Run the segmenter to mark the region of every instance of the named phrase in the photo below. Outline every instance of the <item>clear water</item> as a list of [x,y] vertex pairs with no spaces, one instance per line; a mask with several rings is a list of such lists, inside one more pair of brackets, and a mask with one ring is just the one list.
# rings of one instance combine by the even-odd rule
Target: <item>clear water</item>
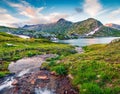
[[98,38],[82,38],[76,39],[62,40],[57,40],[56,42],[63,43],[72,44],[70,45],[80,46],[80,47],[94,44],[104,44],[109,43],[113,40],[119,38],[120,38],[120,37],[102,37]]

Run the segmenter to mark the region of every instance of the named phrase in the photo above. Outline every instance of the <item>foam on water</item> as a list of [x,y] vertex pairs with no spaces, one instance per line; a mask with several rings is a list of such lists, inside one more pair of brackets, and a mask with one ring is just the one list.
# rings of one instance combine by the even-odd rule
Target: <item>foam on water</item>
[[25,74],[29,73],[29,70],[31,69],[24,69],[23,71],[19,72],[20,73],[16,76],[19,77],[20,77],[24,75]]
[[56,94],[52,91],[54,90],[49,90],[46,88],[35,88],[35,94]]
[[[5,88],[11,88],[12,86],[12,84],[14,80],[14,76],[12,76],[8,77],[1,85],[0,83],[0,91],[4,89]],[[29,72],[29,69],[26,69],[18,73],[17,77],[20,77]]]
[[10,77],[0,85],[0,91],[5,88],[11,88],[12,87],[12,83],[14,79],[12,78],[14,77]]

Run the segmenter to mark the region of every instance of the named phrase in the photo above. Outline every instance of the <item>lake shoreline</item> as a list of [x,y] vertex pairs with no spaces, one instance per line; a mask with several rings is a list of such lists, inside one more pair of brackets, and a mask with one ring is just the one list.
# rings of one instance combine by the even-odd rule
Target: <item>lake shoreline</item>
[[120,37],[97,37],[93,38],[81,38],[75,39],[61,40],[57,40],[52,42],[60,43],[69,44],[73,46],[81,46],[79,47],[88,46],[94,44],[106,44],[111,42],[112,40],[120,38]]

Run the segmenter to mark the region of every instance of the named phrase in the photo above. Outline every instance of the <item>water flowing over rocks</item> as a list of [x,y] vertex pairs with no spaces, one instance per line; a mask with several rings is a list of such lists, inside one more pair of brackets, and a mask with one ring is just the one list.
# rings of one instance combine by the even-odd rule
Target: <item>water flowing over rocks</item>
[[45,70],[40,70],[40,71],[33,73],[28,73],[20,77],[15,77],[11,84],[12,86],[12,88],[6,89],[6,93],[4,90],[4,92],[0,92],[0,94],[78,94],[75,89],[74,89],[70,83],[69,78],[65,76],[58,76],[50,73],[49,71]]
[[9,70],[14,73],[16,74],[12,75],[11,75],[3,79],[0,79],[0,94],[78,94],[78,92],[74,89],[70,83],[69,77],[65,76],[59,76],[54,73],[44,69],[40,70],[40,68],[39,68],[42,63],[45,62],[46,59],[49,58],[55,57],[57,55],[50,54],[48,55],[42,55],[36,56],[29,58],[24,58],[13,63],[9,66]]
[[62,76],[57,76],[50,74],[50,72],[46,70],[41,70],[41,71],[34,73],[27,74],[23,76],[20,78],[16,78],[14,82],[13,81],[14,87],[12,89],[12,93],[15,94],[77,94],[77,93],[72,87],[72,85],[71,85],[69,80],[68,77]]
[[31,70],[31,69],[35,69],[40,67],[43,62],[46,62],[44,61],[48,58],[51,58],[57,56],[52,54],[48,54],[46,55],[39,55],[31,57],[26,57],[15,62],[13,62],[9,65],[8,69],[9,69],[11,73],[18,73],[22,71],[23,74],[23,71],[25,75],[25,72],[27,72]]

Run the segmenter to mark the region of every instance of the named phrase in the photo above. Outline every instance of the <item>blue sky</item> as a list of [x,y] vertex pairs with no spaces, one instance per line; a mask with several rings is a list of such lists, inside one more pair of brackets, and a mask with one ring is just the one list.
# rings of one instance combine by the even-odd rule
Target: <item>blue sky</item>
[[67,20],[74,22],[80,21],[84,20],[88,18],[95,18],[99,20],[104,24],[109,23],[113,23],[120,24],[120,0],[0,0],[0,25],[15,27],[18,26],[22,26],[26,24],[40,24],[53,23],[60,19],[60,18],[64,18]]

